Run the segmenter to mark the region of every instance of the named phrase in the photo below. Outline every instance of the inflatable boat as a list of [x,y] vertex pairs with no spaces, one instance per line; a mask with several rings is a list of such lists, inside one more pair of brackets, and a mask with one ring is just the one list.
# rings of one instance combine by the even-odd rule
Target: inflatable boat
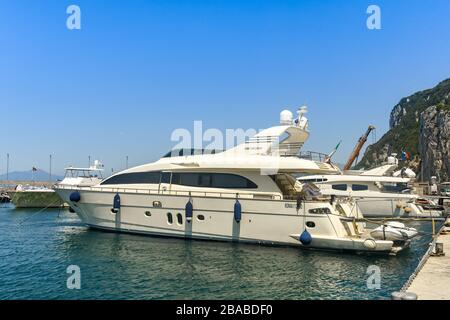
[[400,240],[408,240],[413,238],[418,235],[418,231],[414,228],[406,227],[403,223],[392,221],[393,222],[388,222],[376,228],[369,233],[374,239],[387,240],[393,240],[391,241]]

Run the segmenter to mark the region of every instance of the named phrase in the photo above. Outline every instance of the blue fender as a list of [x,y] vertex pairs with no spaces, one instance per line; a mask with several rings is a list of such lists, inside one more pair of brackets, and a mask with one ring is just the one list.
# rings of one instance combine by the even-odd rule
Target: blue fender
[[240,203],[237,199],[234,205],[234,219],[238,224],[241,220],[242,214],[242,208]]
[[79,202],[81,200],[81,196],[79,192],[77,191],[75,191],[70,194],[69,198],[71,202]]
[[120,196],[118,193],[114,196],[113,203],[113,209],[117,209],[117,210],[121,208],[121,201]]
[[304,245],[309,245],[312,241],[312,237],[310,233],[305,229],[302,233],[299,238],[299,241]]
[[189,200],[186,204],[185,209],[185,213],[187,221],[190,221],[192,219],[193,213],[193,205],[191,201],[191,199],[189,199]]

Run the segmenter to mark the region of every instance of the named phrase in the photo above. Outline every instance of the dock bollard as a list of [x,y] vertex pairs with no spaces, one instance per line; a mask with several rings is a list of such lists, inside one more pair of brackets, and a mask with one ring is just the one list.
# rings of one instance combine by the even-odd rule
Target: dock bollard
[[418,298],[417,294],[416,294],[412,292],[405,292],[403,297],[402,300],[417,300]]
[[434,256],[443,256],[445,255],[444,251],[444,247],[442,242],[436,242],[432,251],[431,255]]
[[402,300],[402,298],[404,294],[403,292],[393,292],[391,295],[391,299],[394,300]]
[[417,300],[418,298],[417,294],[416,294],[412,292],[400,292],[396,291],[398,292],[393,292],[391,295],[391,299],[394,300]]

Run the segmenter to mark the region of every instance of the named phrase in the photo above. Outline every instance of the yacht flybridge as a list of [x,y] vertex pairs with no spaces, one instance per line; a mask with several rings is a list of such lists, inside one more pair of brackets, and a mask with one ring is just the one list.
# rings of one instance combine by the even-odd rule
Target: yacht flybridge
[[67,184],[55,185],[56,192],[63,198],[88,226],[100,229],[160,236],[255,243],[289,245],[311,248],[374,252],[394,254],[409,246],[413,233],[402,232],[402,226],[388,226],[401,235],[390,239],[389,233],[366,229],[356,203],[346,198],[325,197],[314,192],[314,186],[302,186],[294,178],[293,173],[324,174],[334,174],[340,171],[334,164],[303,159],[297,156],[301,147],[309,136],[308,121],[305,116],[306,108],[302,108],[295,119],[290,111],[282,111],[280,125],[262,131],[244,143],[223,152],[196,152],[192,155],[185,152],[175,151],[155,162],[126,170],[112,176],[93,186],[79,186]]
[[63,185],[67,184],[71,186],[87,186],[96,185],[100,183],[103,179],[102,178],[103,164],[99,160],[95,160],[93,164],[86,168],[80,167],[76,167],[70,166],[65,169],[65,176],[63,180],[58,184]]

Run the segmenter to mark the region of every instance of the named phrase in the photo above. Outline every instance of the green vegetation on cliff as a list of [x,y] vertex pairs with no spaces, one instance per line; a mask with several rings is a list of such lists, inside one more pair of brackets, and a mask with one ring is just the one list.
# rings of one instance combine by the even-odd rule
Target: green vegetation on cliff
[[431,106],[437,106],[437,110],[443,110],[450,111],[450,78],[443,81],[433,88],[415,93],[408,97],[403,98],[392,110],[390,118],[390,130],[384,134],[380,140],[374,144],[367,147],[366,151],[363,157],[356,167],[359,168],[367,168],[379,164],[384,161],[389,152],[400,154],[402,150],[406,150],[417,163],[420,156],[419,151],[419,124],[420,114],[426,109]]

